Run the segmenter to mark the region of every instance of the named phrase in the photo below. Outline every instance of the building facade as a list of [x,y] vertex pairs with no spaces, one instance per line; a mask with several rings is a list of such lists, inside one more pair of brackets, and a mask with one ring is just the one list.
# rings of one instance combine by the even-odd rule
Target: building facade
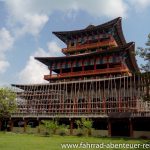
[[18,108],[16,113],[12,114],[11,120],[7,121],[10,126],[11,131],[13,127],[17,127],[21,119],[25,130],[26,125],[32,122],[35,126],[38,125],[41,120],[46,119],[59,118],[60,123],[70,124],[70,133],[73,134],[73,130],[75,127],[75,120],[83,117],[86,118],[91,118],[93,121],[93,125],[99,135],[104,136],[122,136],[139,137],[145,136],[150,137],[150,104],[143,100],[144,95],[149,96],[149,88],[150,78],[149,73],[140,75],[134,54],[135,50],[135,46],[134,42],[127,43],[125,39],[122,31],[121,18],[117,18],[113,20],[97,26],[90,25],[86,28],[81,30],[58,32],[53,32],[59,39],[66,43],[67,47],[62,49],[63,57],[36,57],[35,59],[46,65],[50,71],[49,75],[44,75],[44,79],[48,81],[48,84],[24,85],[11,85],[16,89]]

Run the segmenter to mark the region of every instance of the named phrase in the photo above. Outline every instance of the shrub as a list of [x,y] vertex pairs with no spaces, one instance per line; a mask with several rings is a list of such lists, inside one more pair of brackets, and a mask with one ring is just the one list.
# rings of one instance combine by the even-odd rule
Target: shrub
[[70,127],[63,124],[59,126],[59,134],[60,136],[64,136],[68,134],[67,133],[69,128]]
[[53,133],[54,134],[55,134],[57,129],[58,129],[59,125],[58,127],[58,122],[53,120],[43,120],[40,122],[42,122],[45,128],[47,133],[49,133],[49,135]]
[[78,125],[77,126],[79,133],[77,134],[81,135],[82,134],[83,136],[85,130],[86,135],[90,136],[91,134],[92,127],[93,125],[93,121],[89,119],[82,118],[81,120],[77,120],[74,122]]
[[84,133],[82,129],[78,129],[77,132],[77,134],[76,135],[80,137],[85,135],[84,134]]

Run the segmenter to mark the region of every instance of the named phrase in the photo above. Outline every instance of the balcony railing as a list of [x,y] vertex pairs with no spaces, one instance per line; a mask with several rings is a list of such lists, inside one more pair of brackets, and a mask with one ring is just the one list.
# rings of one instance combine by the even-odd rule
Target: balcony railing
[[117,45],[116,41],[114,40],[106,40],[106,41],[94,43],[87,44],[74,46],[74,47],[63,48],[62,51],[64,53],[72,52],[75,51],[79,51],[80,50],[93,48],[107,46],[114,47],[112,46],[116,47]]
[[128,68],[124,67],[116,67],[114,68],[110,68],[102,69],[92,70],[84,71],[74,72],[64,73],[52,75],[51,76],[49,75],[44,75],[44,79],[47,80],[60,78],[73,77],[82,76],[95,75],[99,74],[114,73],[120,72],[125,73],[129,73],[129,72]]

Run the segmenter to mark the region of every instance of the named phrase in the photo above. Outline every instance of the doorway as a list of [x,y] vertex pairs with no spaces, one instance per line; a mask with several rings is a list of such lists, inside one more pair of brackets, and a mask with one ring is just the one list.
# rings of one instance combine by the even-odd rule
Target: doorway
[[119,136],[126,137],[130,137],[130,130],[129,121],[127,120],[113,120],[111,123],[111,136]]

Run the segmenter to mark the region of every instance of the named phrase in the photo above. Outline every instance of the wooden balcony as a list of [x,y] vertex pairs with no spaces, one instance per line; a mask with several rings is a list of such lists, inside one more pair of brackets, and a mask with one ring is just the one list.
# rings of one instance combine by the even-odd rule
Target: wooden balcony
[[115,73],[121,72],[119,73],[128,73],[129,75],[129,69],[125,67],[117,67],[113,68],[109,68],[103,69],[91,70],[85,71],[73,72],[58,74],[50,75],[52,76],[48,75],[44,75],[44,79],[47,80],[56,79],[67,78],[72,77],[85,76],[96,75],[100,74]]
[[106,40],[106,41],[94,43],[80,45],[72,47],[64,48],[62,50],[63,53],[65,54],[69,52],[80,51],[81,50],[93,48],[101,47],[106,46],[113,47],[117,47],[117,44],[115,40]]

